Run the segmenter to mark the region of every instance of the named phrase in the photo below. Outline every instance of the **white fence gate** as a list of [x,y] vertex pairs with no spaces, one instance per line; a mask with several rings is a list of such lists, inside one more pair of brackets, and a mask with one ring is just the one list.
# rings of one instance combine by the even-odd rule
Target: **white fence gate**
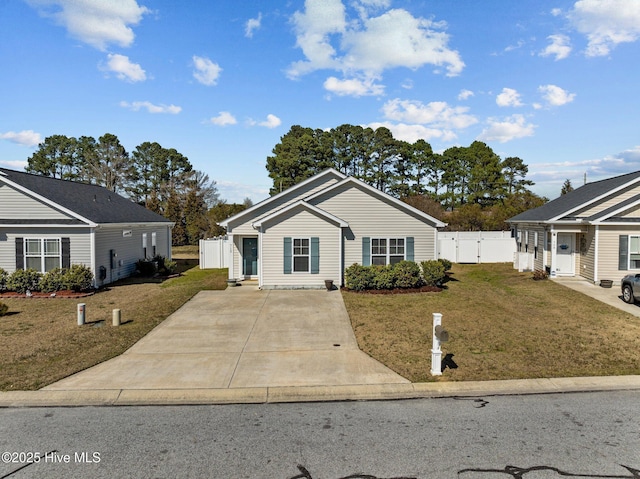
[[233,246],[232,241],[228,240],[226,236],[223,236],[215,238],[199,240],[199,251],[200,259],[199,263],[200,269],[221,268],[227,268],[230,266],[232,259]]
[[449,260],[454,263],[487,263],[514,262],[514,253],[517,249],[516,240],[512,238],[510,231],[479,231],[475,232],[438,232],[438,257]]

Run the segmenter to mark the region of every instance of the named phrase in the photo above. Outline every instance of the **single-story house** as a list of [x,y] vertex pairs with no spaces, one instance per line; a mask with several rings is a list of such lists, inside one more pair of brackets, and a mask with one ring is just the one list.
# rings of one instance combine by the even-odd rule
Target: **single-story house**
[[10,273],[17,269],[32,268],[44,273],[57,267],[68,267],[73,264],[82,264],[90,267],[94,273],[97,287],[131,275],[134,271],[138,260],[158,255],[171,258],[171,229],[174,224],[161,216],[100,186],[57,179],[0,168],[0,267]]
[[551,276],[580,276],[595,283],[605,279],[618,283],[627,272],[640,271],[640,171],[588,183],[537,208],[526,211],[508,220],[516,238],[518,253],[527,255],[536,270],[547,270]]
[[437,259],[437,228],[446,226],[441,221],[357,179],[343,174],[333,169],[328,169],[269,198],[223,221],[221,225],[226,228],[233,250],[229,279],[257,279],[261,288],[323,288],[326,280],[332,280],[336,286],[344,284],[344,270],[352,264],[393,264],[402,260],[420,261]]

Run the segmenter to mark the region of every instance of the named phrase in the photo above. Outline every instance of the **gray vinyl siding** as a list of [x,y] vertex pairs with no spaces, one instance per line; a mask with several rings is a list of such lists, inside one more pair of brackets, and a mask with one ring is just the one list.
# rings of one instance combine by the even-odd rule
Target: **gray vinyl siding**
[[[587,232],[578,235],[578,249],[580,258],[579,269],[579,275],[591,281],[595,281],[595,261],[594,263],[596,246],[595,235],[596,228],[594,226],[590,226]],[[617,264],[617,255],[616,257],[616,266]]]
[[640,186],[635,185],[609,196],[583,209],[571,214],[571,216],[582,217],[589,217],[602,211],[610,207],[620,203],[636,195],[640,194]]
[[390,202],[361,189],[354,184],[346,184],[328,193],[314,198],[311,203],[347,222],[350,226],[345,230],[344,249],[344,268],[356,263],[362,263],[362,237],[379,238],[399,238],[414,237],[414,262],[436,259],[437,230],[416,215],[405,211]]
[[309,196],[336,183],[339,180],[333,176],[325,176],[313,181],[301,188],[288,194],[284,193],[281,197],[277,198],[261,207],[259,207],[250,214],[241,218],[236,222],[229,224],[228,233],[236,235],[256,236],[257,231],[251,226],[255,221],[285,207],[290,204]]
[[[157,247],[156,254],[170,258],[170,246],[168,240],[168,226],[106,226],[96,229],[95,239],[96,247],[96,276],[100,266],[105,266],[107,273],[106,280],[102,284],[107,284],[132,275],[135,271],[137,261],[144,258],[142,235],[147,232],[147,258],[152,258],[152,233],[156,232]],[[116,260],[113,268],[111,268],[110,253],[111,249],[116,251]],[[122,231],[131,231],[131,236],[125,237]]]
[[0,227],[0,268],[10,272],[15,271],[16,265],[16,253],[15,238],[59,238],[66,237],[70,238],[70,258],[71,264],[82,264],[91,267],[91,251],[90,228],[66,228],[26,227],[12,227],[11,229]]
[[640,225],[635,226],[600,226],[598,234],[599,245],[598,246],[598,266],[597,277],[593,280],[609,279],[615,281],[618,285],[623,275],[634,273],[640,273],[640,270],[634,269],[630,269],[627,271],[622,271],[618,269],[619,235],[625,235],[640,236]]
[[[262,242],[263,266],[262,279],[264,288],[293,287],[322,288],[326,279],[332,279],[338,285],[341,276],[339,255],[340,247],[340,227],[303,208],[295,208],[263,226]],[[284,274],[284,237],[299,238],[319,237],[319,274],[293,272],[289,274]]]
[[49,206],[42,202],[3,183],[0,183],[0,218],[20,220],[27,219],[70,219],[72,217]]

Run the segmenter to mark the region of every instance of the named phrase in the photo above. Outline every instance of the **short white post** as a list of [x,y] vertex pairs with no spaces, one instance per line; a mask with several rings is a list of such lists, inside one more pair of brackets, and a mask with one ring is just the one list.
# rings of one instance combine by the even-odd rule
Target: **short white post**
[[442,375],[441,366],[441,361],[442,353],[440,345],[440,341],[437,337],[436,332],[436,327],[441,325],[442,319],[442,313],[433,313],[433,328],[432,332],[433,338],[431,354],[432,352],[431,375],[436,376]]
[[113,309],[112,312],[112,326],[120,326],[121,322],[121,310],[119,309]]
[[85,303],[78,303],[77,306],[77,322],[78,326],[81,326],[85,324],[86,316],[86,314]]

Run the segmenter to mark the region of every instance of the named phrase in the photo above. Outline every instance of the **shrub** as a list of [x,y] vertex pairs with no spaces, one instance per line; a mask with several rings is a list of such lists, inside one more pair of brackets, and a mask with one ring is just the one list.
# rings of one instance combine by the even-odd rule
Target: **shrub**
[[424,281],[426,285],[431,286],[437,286],[441,284],[444,280],[446,276],[444,265],[440,261],[434,260],[430,260],[421,262],[422,272]]
[[368,289],[372,289],[375,285],[374,281],[375,279],[375,271],[370,267],[366,267],[356,263],[353,264],[345,270],[345,286],[349,289],[356,291],[362,291]]
[[63,288],[77,292],[82,292],[92,290],[94,277],[92,270],[87,266],[79,264],[74,264],[64,273]]
[[8,289],[7,288],[6,284],[9,276],[7,272],[4,269],[0,268],[0,292],[6,291]]
[[139,275],[149,277],[154,275],[158,272],[158,268],[157,263],[146,259],[141,259],[136,262],[136,269]]
[[452,262],[450,260],[443,258],[441,258],[437,260],[440,262],[441,262],[445,270],[445,272],[450,271],[452,266]]
[[412,261],[401,261],[393,266],[393,270],[395,281],[395,287],[402,288],[416,288],[422,286],[422,279],[419,265]]
[[44,292],[55,292],[64,289],[65,277],[66,270],[60,268],[56,268],[49,271],[43,275],[40,284],[40,290]]
[[548,273],[544,270],[534,270],[533,275],[533,279],[536,280],[544,280],[548,278]]
[[388,265],[386,266],[372,266],[370,267],[373,273],[373,281],[375,289],[392,289],[396,287],[396,274],[395,270],[393,266]]
[[8,306],[4,303],[0,302],[0,316],[2,316],[6,314],[8,310]]
[[23,294],[28,290],[31,291],[39,291],[39,285],[42,275],[41,273],[32,269],[23,270],[22,268],[13,272],[8,278],[6,284],[7,289]]
[[172,260],[166,260],[165,258],[164,262],[164,266],[165,274],[168,275],[172,274],[176,271],[177,267],[177,262]]

